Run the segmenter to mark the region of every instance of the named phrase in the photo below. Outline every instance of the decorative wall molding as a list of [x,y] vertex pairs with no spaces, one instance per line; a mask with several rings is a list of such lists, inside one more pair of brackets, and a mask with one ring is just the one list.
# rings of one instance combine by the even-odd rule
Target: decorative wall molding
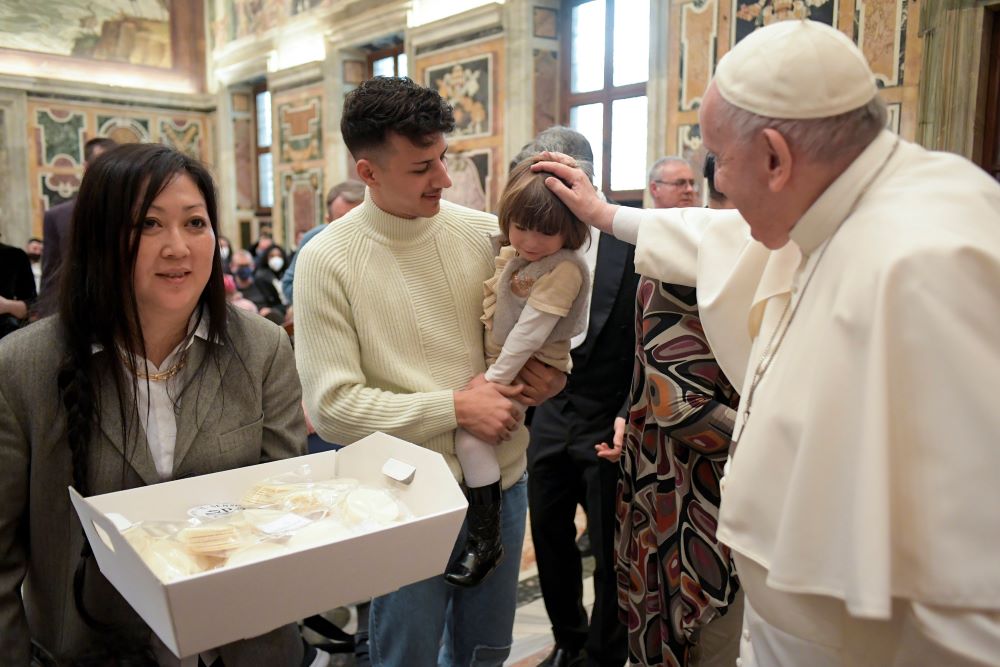
[[495,37],[504,27],[504,5],[497,3],[491,3],[448,18],[412,28],[407,31],[407,52],[416,55],[425,55],[432,52],[477,39]]
[[360,12],[352,16],[341,17],[326,31],[325,36],[328,44],[343,48],[355,47],[367,43],[382,36],[393,34],[402,33],[406,30],[410,2],[397,0],[395,2],[387,3],[370,10]]
[[0,90],[8,89],[26,92],[34,97],[51,97],[59,99],[134,106],[153,106],[164,109],[175,109],[179,111],[208,112],[215,110],[216,100],[214,95],[203,93],[191,94],[163,92],[135,88],[103,86],[82,80],[76,81],[66,81],[34,77],[26,78],[17,76],[0,74]]
[[323,61],[317,61],[304,64],[293,68],[270,73],[267,77],[268,89],[274,94],[286,90],[321,82],[324,76]]

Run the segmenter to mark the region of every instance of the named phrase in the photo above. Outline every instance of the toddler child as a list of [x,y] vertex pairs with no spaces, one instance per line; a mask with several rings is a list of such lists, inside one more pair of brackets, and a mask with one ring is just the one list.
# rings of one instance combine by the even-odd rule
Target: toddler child
[[[590,237],[589,229],[543,183],[551,174],[529,170],[535,160],[529,159],[514,167],[497,208],[502,241],[494,275],[484,283],[484,343],[488,368],[484,376],[488,381],[509,386],[531,356],[567,373],[571,370],[570,339],[585,329],[590,290],[590,271],[579,250]],[[465,480],[469,502],[467,544],[444,576],[449,583],[460,586],[475,586],[495,569],[503,554],[500,532],[500,470],[492,444],[481,440],[462,428],[456,432],[455,449]]]

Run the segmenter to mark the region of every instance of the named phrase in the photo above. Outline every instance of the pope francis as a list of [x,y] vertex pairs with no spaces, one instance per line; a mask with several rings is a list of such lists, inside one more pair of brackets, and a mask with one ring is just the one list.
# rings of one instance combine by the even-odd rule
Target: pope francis
[[747,596],[740,664],[744,667],[1000,665],[1000,410],[994,385],[1000,378],[1000,185],[962,157],[927,151],[885,130],[886,113],[869,67],[854,43],[835,29],[810,21],[788,21],[757,30],[722,58],[699,111],[703,142],[717,156],[716,185],[737,205],[738,213],[703,209],[639,210],[605,205],[567,157],[556,155],[536,167],[557,174],[546,182],[582,219],[636,245],[636,272],[668,282],[696,286],[703,325],[722,369],[743,391],[723,493],[718,538],[730,546]]

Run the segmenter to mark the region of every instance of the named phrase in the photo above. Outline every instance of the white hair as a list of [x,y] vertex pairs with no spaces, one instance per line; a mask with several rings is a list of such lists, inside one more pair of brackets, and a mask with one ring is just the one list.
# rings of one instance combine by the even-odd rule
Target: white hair
[[718,94],[717,120],[720,125],[731,128],[739,142],[749,141],[754,135],[764,129],[774,129],[782,135],[791,147],[811,161],[819,161],[835,159],[864,148],[887,126],[887,107],[879,95],[875,95],[869,103],[851,111],[831,117],[812,119],[778,119],[766,117],[734,106]]
[[692,169],[692,168],[689,162],[683,158],[676,156],[665,156],[657,159],[649,169],[647,183],[651,183],[659,178],[661,168],[669,164],[680,164]]

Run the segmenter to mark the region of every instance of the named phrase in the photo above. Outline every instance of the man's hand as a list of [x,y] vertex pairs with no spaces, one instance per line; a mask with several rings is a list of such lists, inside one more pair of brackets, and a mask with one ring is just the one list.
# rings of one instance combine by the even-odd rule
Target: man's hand
[[514,398],[526,406],[537,406],[560,392],[565,387],[567,379],[564,373],[532,357],[526,363],[517,376],[516,381],[524,386],[519,395]]
[[598,457],[605,459],[611,462],[617,462],[620,458],[623,444],[626,421],[623,417],[617,417],[614,421],[612,442],[613,446],[609,447],[606,442],[595,445]]
[[27,318],[28,310],[26,302],[18,300],[8,299],[0,296],[0,315],[8,314],[19,320]]
[[468,390],[489,383],[485,378],[485,373],[480,373],[469,380],[467,384],[464,389]]
[[565,154],[545,151],[538,156],[539,161],[531,167],[532,171],[552,173],[554,177],[546,178],[545,184],[582,221],[602,231],[611,234],[613,221],[617,207],[601,200],[587,175],[578,167],[575,159]]
[[454,401],[457,424],[485,442],[496,444],[508,440],[520,423],[521,416],[520,411],[511,399],[516,398],[523,388],[519,385],[506,386],[487,382],[477,382],[475,377],[466,389],[454,392]]

